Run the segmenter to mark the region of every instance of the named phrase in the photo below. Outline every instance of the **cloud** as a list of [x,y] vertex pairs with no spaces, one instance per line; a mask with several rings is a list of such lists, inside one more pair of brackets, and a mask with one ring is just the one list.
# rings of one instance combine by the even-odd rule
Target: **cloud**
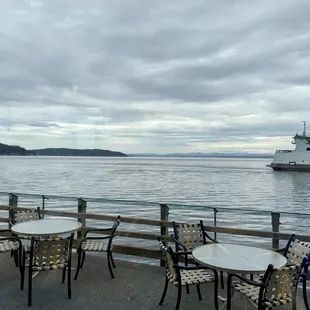
[[19,144],[27,148],[54,147],[94,147],[119,150],[128,153],[141,152],[162,153],[175,152],[231,150],[264,151],[273,152],[275,148],[287,147],[291,136],[302,129],[301,120],[310,120],[310,39],[310,3],[306,0],[261,1],[253,3],[243,0],[209,2],[201,0],[161,1],[151,2],[142,0],[105,2],[97,0],[55,1],[26,0],[13,3],[6,0],[0,2],[0,132],[4,143]]

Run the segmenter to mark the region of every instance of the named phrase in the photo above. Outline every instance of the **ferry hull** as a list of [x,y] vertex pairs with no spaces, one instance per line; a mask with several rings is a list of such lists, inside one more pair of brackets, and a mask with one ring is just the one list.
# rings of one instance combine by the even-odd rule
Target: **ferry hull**
[[304,172],[310,172],[310,164],[295,164],[295,165],[279,163],[272,163],[269,165],[267,165],[267,167],[271,167],[273,170],[278,171],[287,171]]

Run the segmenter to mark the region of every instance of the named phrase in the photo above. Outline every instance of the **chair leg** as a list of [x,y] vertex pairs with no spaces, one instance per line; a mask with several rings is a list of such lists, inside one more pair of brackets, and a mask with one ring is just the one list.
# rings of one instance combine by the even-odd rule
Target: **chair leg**
[[67,284],[68,286],[68,299],[71,299],[71,263],[69,263],[67,268],[68,276]]
[[218,310],[219,309],[218,298],[218,273],[216,272],[214,272],[214,298],[215,310]]
[[75,274],[74,280],[78,280],[77,279],[79,272],[79,271],[81,267],[81,257],[82,253],[80,249],[78,252],[78,261],[76,269],[76,273]]
[[179,283],[178,288],[178,292],[177,301],[176,305],[175,310],[178,310],[180,306],[182,291],[182,287]]
[[195,287],[197,288],[197,292],[199,300],[203,300],[202,299],[200,288],[200,285],[199,284]]
[[107,252],[108,267],[109,267],[110,274],[113,280],[115,278],[113,272],[111,265],[110,252]]
[[232,290],[231,286],[231,282],[230,275],[228,275],[227,288],[227,304],[226,308],[227,310],[231,310],[231,304],[232,294],[231,290]]
[[19,255],[19,264],[20,280],[20,289],[22,290],[24,289],[25,277],[25,270],[26,256],[24,255],[22,255],[22,250],[20,250]]
[[32,304],[32,271],[30,267],[29,269],[28,284],[28,306],[30,307]]
[[186,284],[186,293],[189,294],[190,293],[189,286],[190,285]]
[[62,278],[62,282],[60,283],[64,283],[65,282],[66,274],[66,269],[68,267],[65,267],[64,269],[63,267]]
[[220,276],[221,284],[221,288],[224,289],[224,278],[223,271],[220,271]]
[[307,286],[307,276],[305,273],[302,277],[303,283],[303,297],[306,310],[309,310],[309,305],[307,295],[306,284]]
[[113,268],[116,268],[116,265],[115,265],[113,257],[112,252],[110,252],[110,256]]
[[19,256],[17,251],[15,251],[13,252],[13,256],[14,262],[16,267],[19,267]]
[[20,286],[20,290],[23,290],[24,286],[25,269],[25,266],[21,266],[20,269],[21,281]]
[[168,280],[166,276],[166,279],[165,284],[161,299],[160,300],[159,305],[162,305],[166,295],[168,284]]
[[82,256],[81,266],[79,267],[83,268],[84,263],[86,254],[86,251],[82,250],[81,250],[82,254],[81,252]]

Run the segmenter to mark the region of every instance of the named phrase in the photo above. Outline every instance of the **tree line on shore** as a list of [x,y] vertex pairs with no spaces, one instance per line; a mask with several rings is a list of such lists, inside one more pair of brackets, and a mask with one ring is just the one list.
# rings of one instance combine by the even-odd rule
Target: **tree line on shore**
[[36,156],[34,155],[43,156],[95,156],[99,157],[104,156],[114,156],[123,157],[128,156],[121,152],[107,150],[97,149],[80,149],[58,148],[52,148],[40,149],[28,150],[24,148],[17,145],[9,145],[0,143],[0,155],[15,156]]

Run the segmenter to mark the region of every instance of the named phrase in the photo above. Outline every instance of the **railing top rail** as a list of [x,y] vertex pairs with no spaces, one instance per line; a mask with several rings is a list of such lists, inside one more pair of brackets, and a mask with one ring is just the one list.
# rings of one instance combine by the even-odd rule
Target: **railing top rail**
[[85,197],[69,196],[59,195],[39,194],[7,192],[0,192],[0,196],[8,195],[12,194],[21,197],[34,198],[38,198],[42,199],[44,197],[47,199],[54,199],[68,201],[75,201],[78,199],[82,199],[88,202],[98,202],[115,204],[138,205],[153,206],[157,206],[161,204],[167,204],[171,208],[175,207],[188,208],[202,209],[205,211],[221,211],[229,213],[249,213],[259,215],[269,215],[273,212],[278,212],[285,216],[290,216],[296,218],[310,218],[310,213],[294,212],[285,212],[278,210],[261,210],[245,208],[236,207],[230,208],[217,205],[211,206],[202,205],[186,204],[171,202],[160,202],[137,200],[117,199],[97,197]]

